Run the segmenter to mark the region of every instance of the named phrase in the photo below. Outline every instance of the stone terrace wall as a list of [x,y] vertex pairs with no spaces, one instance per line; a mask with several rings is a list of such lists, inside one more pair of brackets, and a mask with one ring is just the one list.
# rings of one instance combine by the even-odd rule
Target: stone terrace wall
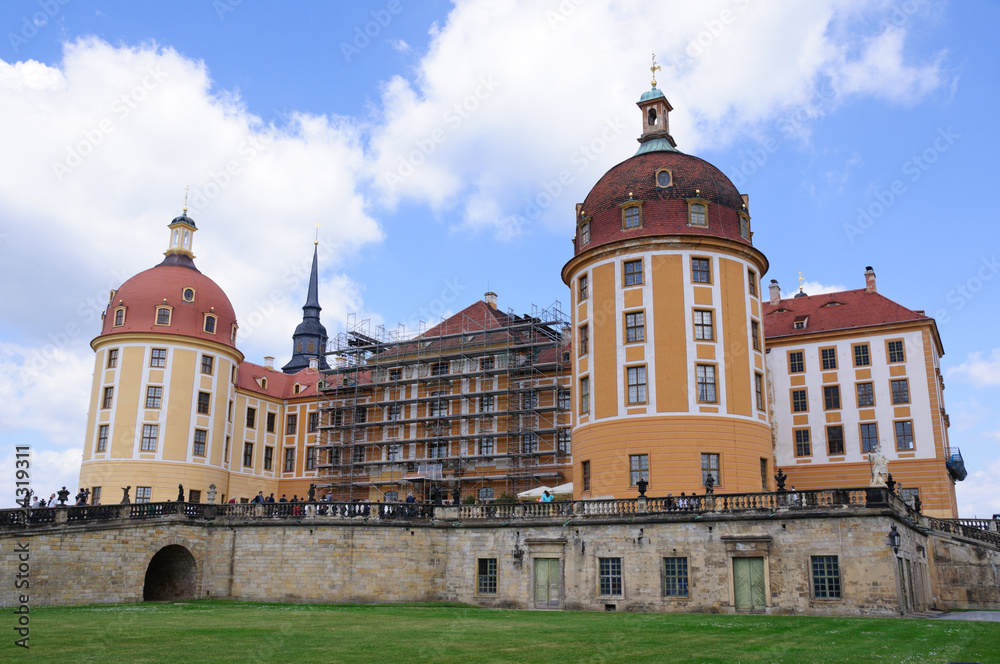
[[957,536],[932,533],[929,537],[929,547],[931,582],[935,607],[946,610],[959,609],[1000,609],[1000,551],[978,542]]

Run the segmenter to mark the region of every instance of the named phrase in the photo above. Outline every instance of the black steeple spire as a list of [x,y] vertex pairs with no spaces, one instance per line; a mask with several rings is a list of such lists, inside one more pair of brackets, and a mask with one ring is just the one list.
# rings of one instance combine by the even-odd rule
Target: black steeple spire
[[309,367],[310,359],[317,358],[319,369],[325,370],[329,368],[325,355],[325,351],[328,339],[327,331],[320,321],[320,314],[321,308],[318,301],[318,243],[314,247],[314,252],[308,287],[307,300],[303,308],[303,321],[296,327],[293,337],[293,355],[290,361],[282,367],[282,371],[288,375]]

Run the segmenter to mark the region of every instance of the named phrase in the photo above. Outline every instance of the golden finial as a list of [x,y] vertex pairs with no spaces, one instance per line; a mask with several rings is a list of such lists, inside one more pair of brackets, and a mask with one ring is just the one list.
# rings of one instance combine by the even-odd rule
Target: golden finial
[[188,210],[188,202],[189,186],[185,186],[185,201],[184,205],[183,212],[186,216],[186,214]]
[[656,88],[657,84],[655,77],[656,71],[661,70],[660,66],[656,64],[655,57],[655,52],[652,55],[652,65],[650,69],[652,73],[652,81],[651,83],[653,88]]
[[315,235],[314,245],[318,246],[318,236],[319,228],[321,224],[317,221],[315,225],[316,228]]
[[802,271],[798,271],[799,276],[798,278],[800,286],[800,292],[802,289],[802,285],[804,281],[804,277],[802,275]]

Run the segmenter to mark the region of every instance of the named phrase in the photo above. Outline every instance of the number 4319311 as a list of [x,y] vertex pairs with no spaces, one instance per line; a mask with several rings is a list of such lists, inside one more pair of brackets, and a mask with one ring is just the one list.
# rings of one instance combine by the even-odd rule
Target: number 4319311
[[28,508],[32,492],[30,488],[30,462],[29,458],[30,448],[25,446],[16,447],[15,462],[16,494],[20,497],[15,501],[23,508]]

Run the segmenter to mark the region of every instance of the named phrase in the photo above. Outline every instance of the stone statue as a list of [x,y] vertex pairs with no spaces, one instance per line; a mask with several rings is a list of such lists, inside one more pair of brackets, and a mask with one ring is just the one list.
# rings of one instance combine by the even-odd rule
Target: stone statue
[[132,501],[130,501],[129,492],[131,487],[130,485],[122,488],[123,492],[123,497],[120,504],[128,504]]
[[453,505],[459,505],[461,496],[460,488],[457,484],[452,492]]
[[714,494],[714,486],[715,482],[713,473],[709,472],[704,484],[706,490],[706,494]]
[[778,468],[777,474],[774,477],[777,483],[777,492],[785,492],[785,482],[787,479],[787,475],[784,474],[781,468]]
[[315,501],[315,488],[316,488],[315,484],[311,483],[308,490],[307,498],[307,502],[311,503]]
[[217,493],[217,486],[213,483],[209,485],[207,492],[207,499],[209,504],[214,503]]
[[882,453],[879,445],[875,445],[872,449],[869,455],[872,477],[871,476],[870,486],[875,487],[887,487],[886,480],[888,473],[888,462],[886,458]]
[[179,483],[178,488],[178,493],[177,502],[184,502],[184,492],[183,485]]

